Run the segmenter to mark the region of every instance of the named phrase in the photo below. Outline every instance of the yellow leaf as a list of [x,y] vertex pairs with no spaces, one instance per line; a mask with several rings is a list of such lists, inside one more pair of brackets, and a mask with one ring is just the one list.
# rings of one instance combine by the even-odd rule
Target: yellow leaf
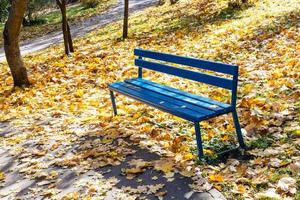
[[207,149],[202,150],[204,151],[204,154],[211,155],[215,152],[212,152],[214,151]]
[[172,171],[173,171],[173,169],[174,163],[170,161],[166,160],[161,160],[157,161],[154,165],[154,168],[159,171],[163,171],[164,173],[168,173]]
[[187,160],[191,160],[195,157],[194,156],[192,153],[188,153],[184,155],[184,159]]
[[1,172],[0,170],[0,181],[3,181],[5,178],[5,176],[4,172]]
[[243,89],[245,90],[242,92],[246,93],[250,93],[252,91],[253,87],[253,85],[251,84],[246,84]]
[[222,190],[222,186],[220,185],[216,185],[214,186],[217,190],[221,191]]
[[207,132],[208,139],[210,139],[214,137],[215,135],[215,131],[214,131],[211,129],[210,128]]
[[216,182],[223,182],[224,180],[223,176],[219,174],[215,174],[217,175],[210,175],[209,178],[211,181]]
[[144,170],[141,168],[132,168],[130,169],[126,169],[126,173],[134,174],[143,172]]
[[297,137],[300,137],[300,130],[295,130],[291,132]]
[[242,185],[238,185],[237,189],[238,189],[239,192],[244,193],[246,192],[246,188]]
[[222,142],[227,141],[230,139],[228,135],[224,135],[221,139],[221,141],[224,141]]
[[109,152],[108,155],[112,157],[117,156],[119,154],[115,151],[111,151],[113,152]]
[[81,98],[83,96],[84,92],[83,90],[79,89],[78,89],[75,94],[75,97]]

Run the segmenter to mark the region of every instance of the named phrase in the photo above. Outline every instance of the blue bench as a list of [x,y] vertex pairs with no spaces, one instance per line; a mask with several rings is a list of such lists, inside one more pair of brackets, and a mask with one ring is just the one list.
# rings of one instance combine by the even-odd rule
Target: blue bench
[[[185,119],[194,123],[198,150],[199,159],[203,158],[203,151],[200,127],[200,122],[223,114],[232,113],[233,118],[240,147],[244,149],[246,148],[243,138],[237,114],[236,108],[238,73],[238,66],[191,58],[139,49],[135,49],[134,53],[137,57],[135,60],[135,65],[138,66],[138,78],[125,80],[124,82],[117,82],[109,85],[110,92],[114,115],[117,115],[114,92],[119,93],[179,117]],[[173,88],[144,79],[143,78],[142,69],[147,69],[184,78],[195,81],[223,88],[231,91],[231,104],[227,104],[204,97]],[[168,65],[159,63],[154,61],[161,61],[178,64],[228,75],[230,75],[230,79],[219,76],[203,73],[175,67]]]

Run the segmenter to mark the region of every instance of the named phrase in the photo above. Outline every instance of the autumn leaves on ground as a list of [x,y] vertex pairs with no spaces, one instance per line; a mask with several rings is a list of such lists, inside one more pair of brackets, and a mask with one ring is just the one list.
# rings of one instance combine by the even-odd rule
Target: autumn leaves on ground
[[[300,89],[300,4],[298,0],[260,0],[239,9],[228,8],[228,1],[202,0],[182,1],[172,6],[165,5],[150,8],[130,16],[129,38],[124,41],[120,40],[122,23],[114,23],[74,41],[76,51],[71,57],[63,56],[63,47],[58,45],[25,57],[24,59],[32,86],[24,90],[17,88],[12,92],[12,80],[8,66],[4,63],[0,64],[0,123],[6,123],[15,130],[14,134],[0,134],[1,148],[7,150],[22,166],[20,172],[27,178],[51,181],[51,184],[31,189],[31,193],[55,199],[60,192],[56,185],[60,171],[48,169],[69,168],[80,174],[109,165],[119,165],[132,151],[126,146],[131,143],[160,155],[161,159],[154,163],[143,161],[131,162],[123,172],[128,179],[140,175],[146,167],[161,171],[170,179],[176,173],[193,178],[194,182],[190,187],[196,191],[204,191],[214,187],[230,199],[299,199],[300,147],[299,107]],[[234,146],[236,138],[231,117],[223,116],[202,122],[204,146],[208,163],[198,162],[197,158],[195,137],[192,124],[122,96],[117,96],[118,116],[113,117],[107,84],[137,75],[137,70],[133,63],[134,58],[133,51],[135,47],[236,64],[240,66],[240,75],[238,91],[238,112],[248,148],[247,156],[233,155],[224,160],[215,157],[216,153]],[[105,180],[101,174],[96,174],[93,182],[76,181],[80,191],[74,191],[65,196],[76,198],[104,197],[106,193],[114,188],[127,199],[144,196],[146,190],[151,190],[155,193],[163,192],[164,185],[156,185],[138,189],[128,188],[116,188],[117,179]],[[225,91],[170,76],[147,72],[147,76],[156,81],[191,92],[204,95],[222,101],[228,101],[228,95]],[[6,174],[0,171],[0,184],[6,180]]]

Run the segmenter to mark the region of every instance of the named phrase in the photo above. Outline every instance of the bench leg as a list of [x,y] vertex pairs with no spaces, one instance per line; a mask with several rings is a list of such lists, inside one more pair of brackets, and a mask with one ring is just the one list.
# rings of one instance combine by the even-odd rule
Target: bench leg
[[233,118],[235,127],[236,128],[236,132],[238,139],[239,144],[241,148],[246,149],[246,146],[244,142],[242,134],[240,125],[238,117],[236,110],[235,109],[232,113]]
[[200,126],[199,122],[196,122],[194,123],[195,127],[195,131],[197,144],[198,152],[199,159],[200,161],[203,157],[203,153],[202,140],[201,135]]
[[113,112],[116,117],[117,114],[117,110],[115,101],[115,97],[113,91],[110,90],[110,95],[112,104]]

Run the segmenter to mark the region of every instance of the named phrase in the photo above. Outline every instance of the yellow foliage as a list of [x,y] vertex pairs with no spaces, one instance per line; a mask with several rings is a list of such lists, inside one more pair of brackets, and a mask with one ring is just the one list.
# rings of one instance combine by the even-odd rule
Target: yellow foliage
[[211,181],[216,182],[223,182],[224,180],[223,176],[219,174],[214,174],[216,175],[210,175],[209,178]]
[[5,176],[4,172],[1,172],[0,170],[0,181],[3,181],[5,178]]
[[156,161],[154,164],[154,169],[158,170],[159,171],[163,171],[161,172],[167,173],[171,172],[175,169],[173,168],[174,166],[174,162],[173,162],[169,160],[161,159],[163,160]]

